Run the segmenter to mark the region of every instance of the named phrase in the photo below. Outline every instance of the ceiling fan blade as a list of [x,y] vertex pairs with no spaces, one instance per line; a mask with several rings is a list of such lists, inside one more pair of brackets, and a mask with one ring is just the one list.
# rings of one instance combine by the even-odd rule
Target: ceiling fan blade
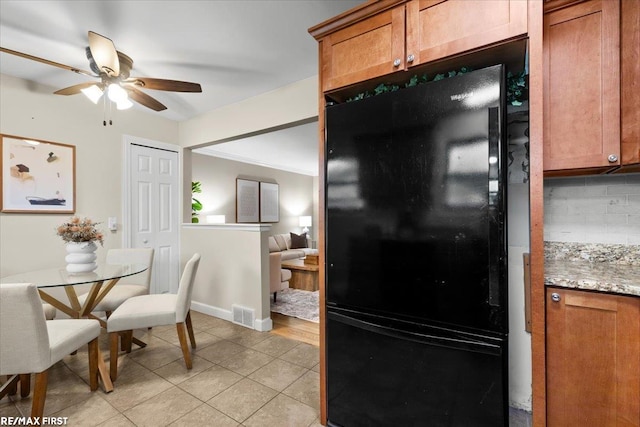
[[120,75],[120,68],[118,56],[115,46],[111,39],[91,31],[89,31],[88,34],[89,46],[91,54],[97,66],[107,74],[114,77]]
[[163,79],[153,78],[133,77],[125,83],[131,83],[137,86],[147,89],[178,92],[203,92],[200,84],[196,83],[181,81]]
[[6,53],[21,57],[27,59],[53,66],[63,69],[75,72],[76,73],[94,77],[96,76],[93,73],[63,64],[48,60],[38,57],[17,51],[1,47],[0,46],[0,51]]
[[72,95],[80,93],[82,89],[85,89],[92,86],[96,85],[96,83],[94,82],[87,82],[75,85],[65,88],[59,90],[55,92],[54,93],[54,94],[63,95]]
[[167,107],[152,97],[133,87],[127,86],[125,88],[128,93],[130,98],[134,101],[138,103],[155,111],[161,111],[167,109]]

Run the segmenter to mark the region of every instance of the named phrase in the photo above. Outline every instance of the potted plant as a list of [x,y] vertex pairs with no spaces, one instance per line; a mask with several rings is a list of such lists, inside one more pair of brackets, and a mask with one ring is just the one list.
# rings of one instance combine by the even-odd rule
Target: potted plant
[[97,248],[95,241],[103,245],[103,235],[96,227],[97,224],[88,218],[81,219],[75,215],[56,229],[57,233],[66,243],[65,247],[67,252],[65,259],[67,263],[67,271],[71,273],[83,273],[93,271],[98,265],[94,262],[97,258],[95,252]]
[[197,216],[200,210],[202,210],[203,206],[201,202],[193,196],[194,193],[202,193],[201,187],[201,183],[198,181],[192,181],[192,217],[191,222],[194,223],[199,223],[199,219]]

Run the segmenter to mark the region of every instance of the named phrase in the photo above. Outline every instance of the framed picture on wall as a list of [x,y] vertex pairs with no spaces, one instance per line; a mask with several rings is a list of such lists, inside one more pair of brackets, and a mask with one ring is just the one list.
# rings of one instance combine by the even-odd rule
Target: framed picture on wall
[[260,222],[279,222],[279,188],[278,184],[264,182],[260,182]]
[[260,219],[259,218],[259,182],[257,181],[242,179],[237,178],[236,181],[236,223],[258,223]]
[[1,211],[9,213],[75,213],[75,146],[8,135],[0,135],[1,148],[0,153],[2,171],[1,206]]

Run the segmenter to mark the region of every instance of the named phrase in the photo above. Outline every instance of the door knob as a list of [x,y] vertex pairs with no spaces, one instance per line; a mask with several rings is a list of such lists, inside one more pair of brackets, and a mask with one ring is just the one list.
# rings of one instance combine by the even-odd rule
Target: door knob
[[618,158],[618,156],[614,154],[610,154],[608,157],[608,161],[612,163],[617,162]]
[[561,299],[561,297],[559,293],[555,293],[555,292],[551,294],[551,297],[552,301],[557,302],[559,302]]
[[395,59],[393,63],[393,66],[396,67],[400,66],[401,62],[402,61],[398,58],[399,59]]
[[146,240],[145,238],[143,241],[144,244],[147,244],[148,242],[147,238]]
[[411,55],[408,55],[407,60],[408,63],[413,63],[414,59],[415,61],[415,56],[413,54],[409,54]]

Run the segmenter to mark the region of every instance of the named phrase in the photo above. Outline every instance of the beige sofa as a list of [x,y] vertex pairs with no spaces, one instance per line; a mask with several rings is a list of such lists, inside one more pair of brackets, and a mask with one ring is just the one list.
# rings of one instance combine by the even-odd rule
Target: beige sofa
[[292,274],[290,270],[281,268],[281,252],[270,253],[269,261],[270,269],[270,293],[273,293],[275,303],[276,301],[277,292],[288,288]]
[[269,237],[269,252],[273,253],[277,252],[281,254],[281,260],[288,260],[292,259],[303,258],[310,253],[317,253],[317,249],[311,249],[312,243],[311,239],[307,234],[306,238],[307,248],[292,248],[290,232],[284,234],[277,234]]

